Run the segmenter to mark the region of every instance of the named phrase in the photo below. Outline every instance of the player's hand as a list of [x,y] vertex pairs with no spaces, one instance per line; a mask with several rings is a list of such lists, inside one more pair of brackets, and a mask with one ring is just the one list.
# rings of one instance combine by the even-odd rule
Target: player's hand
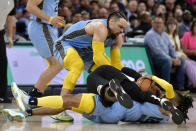
[[152,75],[146,75],[144,76],[141,77],[144,78],[152,80]]
[[145,68],[141,69],[137,72],[140,74],[144,72],[145,72]]
[[174,66],[179,66],[181,63],[180,59],[176,58],[177,59],[172,59],[172,62]]
[[10,48],[13,46],[13,42],[12,38],[9,37],[8,41],[9,39],[9,45],[8,43],[7,47]]
[[55,16],[57,17],[51,17],[49,21],[50,23],[56,27],[61,27],[65,25],[65,21],[63,17],[59,16]]

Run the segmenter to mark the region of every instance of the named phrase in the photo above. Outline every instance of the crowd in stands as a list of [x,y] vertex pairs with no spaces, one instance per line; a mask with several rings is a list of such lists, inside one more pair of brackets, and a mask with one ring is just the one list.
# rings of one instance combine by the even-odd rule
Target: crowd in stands
[[[196,22],[194,19],[196,16],[196,0],[60,0],[58,11],[60,16],[63,16],[66,22],[65,26],[56,30],[56,34],[59,36],[63,34],[71,25],[77,22],[82,20],[93,19],[97,19],[102,18],[107,19],[109,13],[118,10],[122,10],[126,15],[128,20],[128,24],[127,28],[124,33],[126,38],[140,37],[144,38],[144,42],[149,48],[152,59],[155,67],[160,68],[159,71],[161,77],[170,82],[170,75],[174,67],[175,69],[176,77],[174,88],[180,90],[185,90],[186,87],[192,88],[196,87]],[[17,5],[17,12],[15,18],[15,22],[14,31],[15,29],[14,41],[29,41],[27,31],[27,27],[30,20],[30,14],[25,9],[28,0],[20,0],[19,5]],[[184,83],[185,79],[189,79],[187,83]]]

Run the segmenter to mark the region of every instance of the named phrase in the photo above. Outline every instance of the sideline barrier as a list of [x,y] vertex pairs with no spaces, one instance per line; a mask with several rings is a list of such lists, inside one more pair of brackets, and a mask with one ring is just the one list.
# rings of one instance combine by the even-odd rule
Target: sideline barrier
[[[40,56],[35,48],[33,47],[31,42],[27,42],[23,43],[19,42],[21,43],[15,43],[13,48],[9,49],[7,49],[8,65],[8,85],[10,86],[12,81],[15,81],[19,86],[24,87],[32,87],[36,82],[40,75],[46,67],[47,65],[46,61],[42,58]],[[121,49],[121,60],[124,66],[132,68],[136,70],[137,71],[143,68],[147,70],[143,73],[146,74],[153,74],[153,70],[151,62],[149,55],[148,50],[145,45],[136,45],[124,44],[122,48]],[[64,68],[52,81],[50,85],[52,87],[58,87],[62,85],[64,78],[68,72]],[[86,85],[85,85],[88,74],[87,72],[83,72],[77,82],[76,88],[77,87],[86,87]],[[106,48],[106,52],[105,50],[106,55],[110,57],[110,48]]]

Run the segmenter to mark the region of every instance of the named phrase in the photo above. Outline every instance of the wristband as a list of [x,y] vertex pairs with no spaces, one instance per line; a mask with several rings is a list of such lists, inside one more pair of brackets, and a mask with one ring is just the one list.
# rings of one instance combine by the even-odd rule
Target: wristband
[[47,21],[51,23],[54,17],[50,17],[49,21]]

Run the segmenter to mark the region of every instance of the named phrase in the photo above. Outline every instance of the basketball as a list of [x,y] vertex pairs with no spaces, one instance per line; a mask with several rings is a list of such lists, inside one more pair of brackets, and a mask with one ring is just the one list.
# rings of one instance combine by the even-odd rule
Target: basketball
[[139,78],[137,84],[138,82],[138,85],[142,91],[150,91],[151,89],[152,80],[145,78]]
[[142,77],[137,80],[137,84],[142,91],[149,91],[156,95],[157,96],[161,96],[161,91],[153,82],[153,81],[147,78]]

